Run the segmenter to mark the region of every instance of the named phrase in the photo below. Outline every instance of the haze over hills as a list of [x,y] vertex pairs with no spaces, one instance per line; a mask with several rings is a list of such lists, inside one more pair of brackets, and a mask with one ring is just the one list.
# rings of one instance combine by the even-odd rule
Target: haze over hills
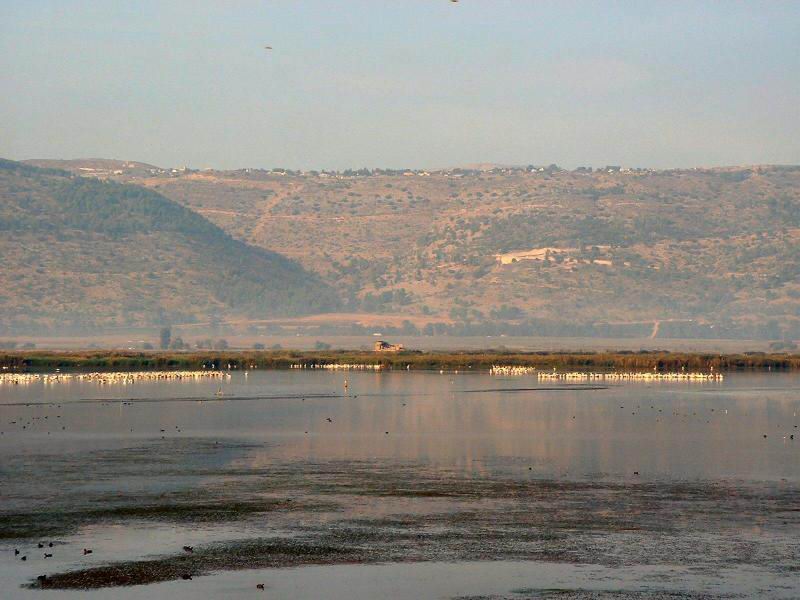
[[436,171],[372,170],[300,173],[282,169],[222,171],[161,168],[122,161],[104,163],[96,161],[34,161],[38,165],[66,167],[75,173],[144,186],[202,215],[240,241],[291,257],[335,288],[351,323],[408,320],[403,331],[433,333],[695,337],[800,338],[800,167],[770,166],[661,171],[612,168],[566,171],[555,167],[506,167]]
[[[95,331],[110,327],[132,327],[225,318],[234,315],[294,315],[337,308],[336,293],[296,263],[270,251],[235,240],[211,222],[154,191],[134,185],[77,177],[63,170],[43,169],[3,159],[0,164],[0,251],[4,267],[0,272],[0,333]],[[146,165],[128,162],[130,170],[147,169]]]

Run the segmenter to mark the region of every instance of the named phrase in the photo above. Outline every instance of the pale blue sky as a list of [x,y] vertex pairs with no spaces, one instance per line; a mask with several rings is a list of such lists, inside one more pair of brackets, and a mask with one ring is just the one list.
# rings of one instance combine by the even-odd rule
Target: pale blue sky
[[0,0],[0,156],[17,159],[36,157],[103,157],[139,160],[165,166],[330,168],[365,167],[439,167],[481,162],[519,164],[555,162],[564,166],[616,164],[657,167],[800,162],[800,1],[612,2],[472,0],[274,1],[142,1],[120,2]]

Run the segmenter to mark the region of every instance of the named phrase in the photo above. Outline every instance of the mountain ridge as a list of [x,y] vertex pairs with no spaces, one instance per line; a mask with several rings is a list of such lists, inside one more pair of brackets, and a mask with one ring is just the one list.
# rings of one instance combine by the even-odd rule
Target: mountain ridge
[[[690,337],[800,338],[800,167],[782,165],[659,170],[614,168],[565,170],[552,165],[545,167],[498,167],[493,170],[295,172],[286,170],[239,169],[230,171],[171,169],[106,171],[103,179],[147,187],[200,214],[243,243],[272,249],[294,259],[338,290],[345,312],[372,315],[369,322],[380,323],[380,315],[407,315],[406,332],[550,335],[620,335]],[[68,163],[72,173],[87,176],[79,161]]]
[[[428,318],[436,331],[477,334],[519,331],[531,335],[656,334],[662,336],[800,337],[800,166],[767,166],[677,170],[626,169],[619,167],[566,171],[554,166],[484,171],[397,172],[373,171],[314,173],[255,170],[183,172],[131,178],[203,214],[239,239],[258,246],[265,243],[305,265],[337,287],[351,309],[372,313],[405,313],[416,319]],[[504,254],[526,255],[503,262]],[[622,330],[616,323],[631,323]]]
[[335,292],[295,262],[265,248],[252,247],[232,237],[205,218],[151,190],[136,185],[75,176],[56,169],[44,169],[12,161],[0,160],[0,231],[4,232],[0,245],[5,265],[0,298],[0,327],[8,331],[33,329],[62,330],[185,322],[228,314],[265,315],[295,315],[324,311],[339,306]]

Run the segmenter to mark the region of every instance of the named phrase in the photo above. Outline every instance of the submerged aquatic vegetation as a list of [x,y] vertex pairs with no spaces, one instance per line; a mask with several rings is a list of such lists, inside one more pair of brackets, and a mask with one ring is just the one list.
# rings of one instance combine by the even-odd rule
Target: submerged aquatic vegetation
[[[310,463],[299,461],[275,465],[271,475],[260,475],[261,484],[280,494],[291,490],[310,501],[309,506],[273,503],[274,510],[291,510],[295,518],[283,521],[277,529],[264,528],[260,537],[194,546],[194,551],[141,560],[123,561],[50,575],[45,582],[32,582],[30,586],[75,589],[144,584],[181,578],[181,574],[202,575],[215,571],[331,564],[437,561],[526,560],[621,567],[628,564],[701,566],[712,574],[737,565],[755,565],[782,577],[790,577],[796,555],[800,515],[795,511],[800,492],[795,486],[753,487],[737,483],[681,482],[656,482],[642,483],[503,479],[495,477],[459,477],[434,469],[404,465],[336,462]],[[210,509],[211,518],[237,515],[247,524],[249,512],[259,508],[246,502],[188,508],[189,512]],[[122,520],[153,516],[146,511],[124,509],[115,516]],[[323,514],[318,509],[334,500],[341,506],[339,512]],[[759,523],[758,533],[748,529],[750,523]],[[181,518],[164,507],[167,518]]]
[[365,562],[369,559],[357,549],[337,547],[297,540],[276,538],[267,540],[245,540],[213,545],[197,550],[190,554],[179,554],[156,559],[120,562],[102,566],[50,575],[44,581],[38,580],[29,584],[30,588],[61,589],[89,589],[148,584],[180,579],[187,574],[194,576],[203,575],[215,570],[233,570],[259,568],[275,568],[317,564],[333,564]]

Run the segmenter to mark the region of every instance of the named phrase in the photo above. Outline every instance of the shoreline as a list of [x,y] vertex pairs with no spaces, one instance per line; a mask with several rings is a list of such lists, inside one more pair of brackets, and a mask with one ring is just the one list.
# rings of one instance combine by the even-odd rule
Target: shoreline
[[726,354],[658,351],[578,352],[559,352],[447,351],[422,352],[418,351],[388,352],[333,350],[310,351],[264,350],[190,351],[28,351],[7,351],[0,353],[0,372],[35,372],[50,369],[131,371],[197,369],[226,370],[319,368],[325,365],[381,365],[380,370],[394,371],[405,370],[487,371],[496,366],[537,368],[542,370],[567,369],[579,371],[584,369],[669,372],[685,371],[708,372],[761,371],[800,371],[800,354],[751,352]]

